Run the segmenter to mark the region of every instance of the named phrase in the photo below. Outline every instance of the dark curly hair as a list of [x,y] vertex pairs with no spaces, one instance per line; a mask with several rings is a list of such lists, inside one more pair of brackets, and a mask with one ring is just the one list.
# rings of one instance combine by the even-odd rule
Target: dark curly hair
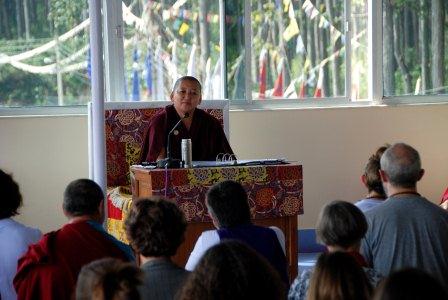
[[112,258],[105,258],[91,262],[84,266],[81,270],[78,277],[76,289],[76,300],[83,300],[100,299],[109,300],[124,300],[133,299],[138,300],[141,298],[138,288],[143,282],[143,271],[135,265]]
[[220,243],[212,248],[208,249],[186,281],[183,287],[178,293],[178,299],[184,300],[195,299],[207,300],[234,299],[286,299],[286,289],[278,274],[269,263],[266,259],[261,256],[250,247],[240,242],[229,240]]
[[250,223],[250,211],[247,194],[245,190],[241,184],[235,181],[227,180],[218,183],[211,187],[207,194],[207,204],[210,214],[213,215],[218,222],[220,227],[232,227]]
[[318,218],[316,232],[318,239],[326,245],[333,246],[339,246],[347,248],[360,242],[367,231],[368,225],[365,217],[361,210],[353,204],[345,201],[336,200],[326,205],[321,211]]
[[0,202],[0,219],[10,218],[11,217],[19,214],[18,210],[22,204],[22,196],[18,184],[13,180],[12,176],[6,173],[0,169],[0,194],[2,198]]
[[178,208],[176,204],[162,198],[156,197],[138,199],[134,204],[125,222],[125,228],[128,240],[133,249],[138,253],[146,257],[159,256],[171,256],[175,254],[178,248],[183,241],[186,228],[186,221],[183,212]]
[[377,193],[386,199],[386,195],[382,183],[379,173],[380,168],[381,170],[380,162],[382,154],[385,152],[390,145],[386,144],[380,147],[376,151],[369,159],[365,167],[364,173],[366,180],[366,185],[369,192],[375,191]]

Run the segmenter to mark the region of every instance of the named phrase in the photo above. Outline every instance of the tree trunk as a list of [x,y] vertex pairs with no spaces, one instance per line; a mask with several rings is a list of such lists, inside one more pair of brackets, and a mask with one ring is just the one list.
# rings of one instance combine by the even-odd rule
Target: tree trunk
[[4,3],[4,0],[0,0],[1,18],[1,24],[0,33],[4,38],[9,39],[11,38],[11,33],[10,29],[8,16],[7,7],[6,3]]
[[430,44],[429,39],[429,28],[428,13],[429,13],[428,9],[427,0],[420,0],[420,9],[421,13],[419,21],[419,38],[420,50],[421,72],[421,88],[422,94],[426,94],[428,89],[430,88],[429,61],[429,48]]
[[[323,29],[324,28],[320,29],[319,50],[321,53],[321,61],[329,56],[327,51],[329,36],[329,30]],[[326,63],[323,68],[323,84],[322,86],[323,94],[326,98],[327,97],[335,95],[333,90],[333,94],[330,89],[329,69],[329,63]]]
[[210,36],[208,28],[209,28],[207,20],[208,8],[208,0],[199,0],[199,20],[200,42],[200,48],[201,54],[200,59],[203,78],[205,78],[205,68],[207,61],[210,56],[210,46],[209,48],[210,40]]
[[17,30],[17,36],[19,40],[22,36],[23,35],[22,30],[21,15],[20,10],[21,12],[20,5],[21,0],[16,0],[15,3],[16,4],[15,9],[16,16]]
[[404,31],[403,24],[403,12],[397,12],[394,18],[393,30],[394,34],[394,55],[400,70],[403,76],[404,89],[406,94],[410,94],[412,89],[411,85],[412,83],[412,78],[410,73],[406,65],[403,50],[405,43],[406,42],[402,41],[403,35],[399,34]]
[[395,94],[394,65],[393,25],[393,9],[392,5],[389,0],[383,0],[383,77],[384,95],[389,96]]
[[23,0],[23,11],[24,15],[25,31],[25,39],[28,41],[30,38],[30,28],[29,15],[28,4],[28,0]]
[[276,8],[276,16],[278,29],[278,33],[277,37],[278,41],[278,50],[280,54],[280,55],[285,61],[283,61],[283,66],[281,70],[279,71],[283,72],[283,85],[282,90],[284,91],[287,86],[288,86],[290,81],[290,77],[288,73],[286,71],[288,62],[287,62],[288,59],[286,55],[285,46],[283,36],[283,32],[285,31],[285,27],[283,21],[283,7],[284,6],[280,5]]
[[444,83],[444,49],[445,51],[444,42],[444,9],[443,0],[432,0],[431,13],[432,26],[431,27],[431,37],[433,49],[432,50],[432,80],[434,92],[437,93],[437,89],[443,87]]
[[[339,56],[336,56],[331,62],[331,66],[332,80],[331,84],[332,86],[333,96],[337,96],[341,95],[341,91],[340,87],[341,81],[339,77],[339,73],[340,63]],[[336,23],[333,4],[333,0],[325,0],[327,12],[330,18],[330,23],[336,28],[340,28],[339,24]],[[340,38],[335,43],[331,45],[331,50],[330,55],[336,52],[340,47]],[[331,41],[331,36],[330,39]]]

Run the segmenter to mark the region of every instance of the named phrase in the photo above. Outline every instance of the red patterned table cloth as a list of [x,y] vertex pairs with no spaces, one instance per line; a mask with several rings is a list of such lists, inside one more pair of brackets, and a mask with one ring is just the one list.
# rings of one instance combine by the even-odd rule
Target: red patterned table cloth
[[[273,166],[251,166],[217,167],[185,169],[172,169],[166,170],[160,169],[150,170],[152,190],[152,195],[165,196],[176,201],[185,214],[188,222],[210,222],[205,203],[205,196],[207,191],[213,184],[228,179],[240,182],[244,187],[248,195],[252,218],[257,219],[303,214],[303,200],[302,165],[275,165]],[[142,168],[133,166],[131,172]]]

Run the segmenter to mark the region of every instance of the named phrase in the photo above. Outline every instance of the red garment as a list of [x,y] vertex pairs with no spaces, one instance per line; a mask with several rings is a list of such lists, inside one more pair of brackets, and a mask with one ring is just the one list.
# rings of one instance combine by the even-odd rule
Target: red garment
[[362,267],[368,267],[368,265],[364,257],[358,252],[352,251],[346,252],[353,257],[358,264]]
[[113,241],[106,236],[105,232],[101,232],[88,223],[84,221],[65,225],[59,230],[47,234],[36,244],[30,246],[27,252],[18,262],[18,270],[13,282],[17,293],[18,299],[71,299],[73,295],[78,275],[83,266],[95,260],[106,257],[112,257],[128,261],[128,256]]
[[447,188],[442,197],[441,204],[444,202],[448,201],[448,188]]
[[[234,154],[228,142],[223,129],[220,123],[217,119],[201,109],[196,108],[194,112],[190,130],[187,129],[182,122],[178,127],[178,134],[171,135],[171,157],[177,159],[181,159],[181,140],[190,138],[192,141],[192,159],[195,161],[212,161],[216,160],[216,156],[221,153],[225,153]],[[160,113],[154,116],[145,135],[140,161],[154,162],[157,158],[163,148],[166,147],[168,133],[180,119],[173,105],[169,105]]]

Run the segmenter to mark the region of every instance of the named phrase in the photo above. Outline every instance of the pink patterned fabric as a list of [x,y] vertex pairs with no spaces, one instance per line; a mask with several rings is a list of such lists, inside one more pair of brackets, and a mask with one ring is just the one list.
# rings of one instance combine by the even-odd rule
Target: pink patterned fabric
[[[137,163],[143,142],[144,134],[149,125],[151,118],[164,108],[148,108],[146,109],[128,109],[106,110],[105,115],[106,149],[107,183],[107,187],[120,186],[126,186],[130,185],[129,170],[130,166]],[[222,109],[206,109],[204,110],[212,115],[223,123],[223,113]]]

